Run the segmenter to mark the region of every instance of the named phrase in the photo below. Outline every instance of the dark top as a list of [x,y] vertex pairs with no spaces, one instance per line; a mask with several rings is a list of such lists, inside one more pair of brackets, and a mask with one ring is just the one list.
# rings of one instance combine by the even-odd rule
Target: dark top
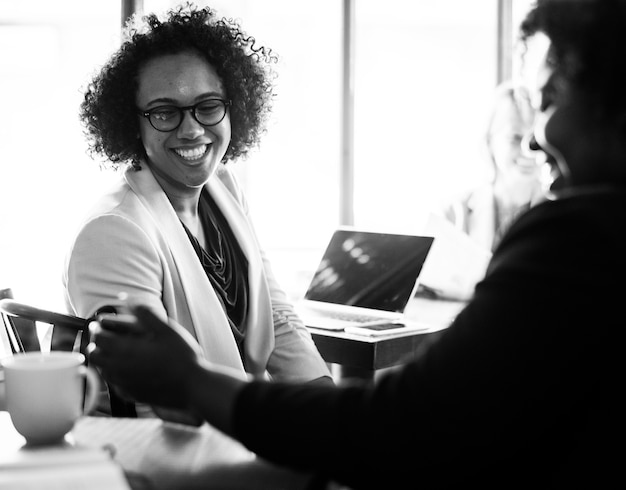
[[244,388],[237,401],[233,419],[237,437],[252,450],[273,461],[317,471],[354,488],[603,488],[624,486],[625,401],[623,396],[626,355],[624,310],[626,302],[626,190],[613,189],[540,203],[517,220],[495,251],[484,280],[477,285],[474,297],[449,328],[400,371],[389,373],[374,388],[350,386],[333,389],[253,383]]
[[246,359],[243,354],[245,333],[245,324],[248,301],[248,286],[247,279],[248,265],[247,260],[231,230],[230,226],[211,196],[208,191],[203,189],[199,203],[198,212],[204,229],[207,246],[207,251],[203,248],[195,237],[185,225],[181,222],[212,285],[225,310],[242,358]]

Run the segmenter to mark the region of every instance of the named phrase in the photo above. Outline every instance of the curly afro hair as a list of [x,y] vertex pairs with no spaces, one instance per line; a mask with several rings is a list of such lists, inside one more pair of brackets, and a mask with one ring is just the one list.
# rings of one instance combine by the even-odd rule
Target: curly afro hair
[[225,87],[227,97],[232,100],[230,115],[232,136],[229,147],[223,159],[224,163],[246,156],[250,149],[258,145],[272,108],[275,74],[271,66],[279,60],[272,51],[262,46],[257,47],[255,39],[244,32],[236,21],[224,18],[218,19],[213,9],[196,7],[193,3],[187,3],[167,12],[164,20],[155,14],[132,18],[126,25],[122,45],[89,83],[80,107],[80,119],[84,126],[91,156],[100,155],[107,159],[101,166],[117,169],[120,165],[129,163],[138,169],[146,153],[139,137],[139,124],[135,102],[139,69],[149,60],[159,56],[192,50],[198,52],[215,68]]

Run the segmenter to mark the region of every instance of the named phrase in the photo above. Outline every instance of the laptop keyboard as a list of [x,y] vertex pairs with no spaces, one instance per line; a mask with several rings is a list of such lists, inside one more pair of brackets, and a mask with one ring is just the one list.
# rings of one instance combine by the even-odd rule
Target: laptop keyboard
[[393,320],[382,318],[379,316],[346,312],[330,312],[326,311],[321,314],[317,313],[313,313],[309,311],[308,314],[302,315],[304,321],[307,326],[312,327],[333,330],[342,330],[347,326],[353,326],[357,325],[362,326],[388,323],[392,323]]
[[333,319],[340,320],[353,323],[365,323],[385,321],[381,317],[361,314],[354,314],[343,312],[329,312],[324,315]]

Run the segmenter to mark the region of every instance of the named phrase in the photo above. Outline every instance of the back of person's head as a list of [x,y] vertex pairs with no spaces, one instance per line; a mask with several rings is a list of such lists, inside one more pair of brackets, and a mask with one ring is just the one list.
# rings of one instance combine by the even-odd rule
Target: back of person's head
[[626,141],[626,62],[626,0],[538,0],[521,25],[521,40],[526,42],[537,33],[547,34],[551,45],[548,54],[548,62],[554,71],[555,79],[564,81],[569,86],[585,95],[587,108],[593,124],[619,125]]
[[233,102],[229,109],[232,132],[231,140],[223,162],[245,156],[251,148],[257,145],[263,132],[272,107],[274,75],[271,65],[277,61],[276,55],[270,50],[258,45],[253,37],[246,34],[235,20],[218,17],[210,7],[201,8],[189,3],[168,11],[162,16],[154,13],[132,17],[125,26],[122,44],[91,82],[86,91],[80,112],[92,154],[99,154],[108,158],[105,166],[118,167],[120,163],[132,162],[136,166],[144,156],[142,141],[137,138],[139,127],[135,97],[138,86],[138,72],[146,62],[156,57],[189,51],[197,53],[213,66],[224,85],[227,97]]

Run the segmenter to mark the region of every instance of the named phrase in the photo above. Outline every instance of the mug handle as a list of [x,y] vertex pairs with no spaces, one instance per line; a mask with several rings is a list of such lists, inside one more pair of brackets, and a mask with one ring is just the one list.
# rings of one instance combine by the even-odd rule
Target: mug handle
[[86,387],[85,398],[83,406],[83,413],[86,415],[92,412],[96,408],[99,396],[100,388],[100,383],[98,374],[93,368],[82,365],[80,371],[81,375],[85,377],[86,381]]

